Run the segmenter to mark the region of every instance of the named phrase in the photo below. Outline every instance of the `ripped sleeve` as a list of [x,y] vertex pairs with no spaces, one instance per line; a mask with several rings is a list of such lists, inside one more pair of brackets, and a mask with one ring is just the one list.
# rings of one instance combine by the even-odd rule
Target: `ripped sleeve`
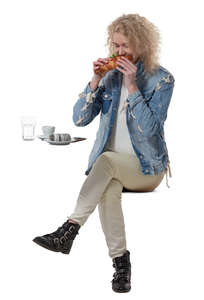
[[88,83],[84,91],[80,94],[79,93],[79,98],[75,105],[74,104],[73,113],[73,121],[76,126],[85,126],[89,124],[99,113],[101,109],[102,102],[101,98],[101,94],[104,89],[104,84],[103,77],[102,79],[99,83],[98,88],[94,91],[92,91]]
[[134,122],[135,125],[138,132],[146,137],[150,137],[153,136],[160,126],[163,125],[167,117],[167,113],[174,87],[174,83],[175,81],[173,76],[170,73],[168,76],[160,79],[155,88],[152,95],[151,99],[147,101],[142,95],[139,90],[127,97],[128,104],[128,108],[130,116]]

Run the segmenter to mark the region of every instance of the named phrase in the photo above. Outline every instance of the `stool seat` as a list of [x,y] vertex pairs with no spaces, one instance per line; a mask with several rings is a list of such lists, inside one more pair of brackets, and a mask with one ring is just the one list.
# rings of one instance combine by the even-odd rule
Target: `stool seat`
[[123,188],[122,193],[128,193],[126,192],[131,193],[143,193],[152,192],[150,191],[139,191],[129,190],[124,187]]

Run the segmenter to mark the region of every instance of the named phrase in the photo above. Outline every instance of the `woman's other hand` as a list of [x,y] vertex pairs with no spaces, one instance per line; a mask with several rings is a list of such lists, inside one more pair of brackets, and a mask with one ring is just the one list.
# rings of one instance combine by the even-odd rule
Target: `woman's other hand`
[[96,74],[96,73],[100,66],[105,64],[110,60],[107,58],[98,58],[96,62],[95,60],[93,63],[93,71],[94,75],[90,83],[90,86],[92,90],[96,90],[96,89],[98,86],[98,84],[101,79],[106,73],[107,72],[99,73],[101,74]]
[[126,58],[124,57],[120,57],[122,58],[117,61],[117,65],[116,69],[123,73],[124,77],[124,84],[127,88],[130,95],[131,94],[138,90],[138,88],[136,82],[136,77],[137,69],[136,65],[135,65]]
[[101,73],[103,72],[99,73],[101,74],[96,74],[96,73],[100,66],[101,66],[109,62],[109,59],[107,58],[98,58],[96,62],[95,60],[93,63],[93,68],[94,76],[98,76],[96,77],[101,79],[106,73],[106,72]]

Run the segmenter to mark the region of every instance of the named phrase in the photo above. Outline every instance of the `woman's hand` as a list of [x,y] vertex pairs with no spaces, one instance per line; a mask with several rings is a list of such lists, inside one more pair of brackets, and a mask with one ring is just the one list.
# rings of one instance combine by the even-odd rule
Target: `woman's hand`
[[98,58],[98,60],[93,62],[93,68],[94,76],[93,76],[91,81],[90,83],[90,87],[93,91],[97,89],[99,82],[101,79],[106,73],[106,72],[98,74],[96,74],[96,72],[101,65],[103,65],[108,62],[108,58]]
[[117,63],[118,66],[116,68],[124,74],[124,85],[127,87],[129,94],[133,93],[138,90],[137,84],[136,83],[136,79],[137,67],[130,61],[124,57],[120,57],[122,58],[118,60]]
[[101,74],[96,74],[96,72],[100,66],[105,64],[108,63],[109,59],[107,58],[98,58],[98,60],[93,62],[93,67],[94,77],[100,80],[106,73],[107,72],[99,73]]

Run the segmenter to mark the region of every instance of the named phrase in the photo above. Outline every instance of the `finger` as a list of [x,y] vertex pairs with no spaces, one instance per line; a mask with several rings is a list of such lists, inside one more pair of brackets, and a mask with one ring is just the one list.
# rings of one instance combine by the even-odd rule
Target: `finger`
[[126,71],[122,68],[119,66],[117,66],[116,69],[123,73],[125,75],[126,75]]
[[124,57],[123,57],[118,61],[122,60],[121,61],[127,65],[125,66],[129,66],[129,67],[132,71],[136,71],[137,69],[137,68],[134,64]]
[[94,61],[94,66],[104,65],[104,63],[97,61],[95,63]]
[[136,69],[133,68],[129,65],[123,62],[119,62],[119,65],[123,67],[126,71],[134,73],[136,72]]
[[118,64],[121,68],[121,66],[126,70],[130,70],[131,72],[130,66],[126,64],[126,63],[121,61],[117,61],[117,66]]
[[136,71],[129,66],[130,65],[124,64],[119,65],[122,66],[123,69],[129,73],[136,73]]
[[107,58],[99,58],[98,61],[105,63],[106,63],[110,60]]

